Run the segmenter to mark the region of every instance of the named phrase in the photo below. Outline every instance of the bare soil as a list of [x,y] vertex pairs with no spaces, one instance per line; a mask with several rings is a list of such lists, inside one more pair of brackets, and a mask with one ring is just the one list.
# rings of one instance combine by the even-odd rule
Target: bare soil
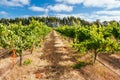
[[[34,50],[33,54],[26,55],[23,57],[23,61],[27,59],[31,59],[32,61],[32,63],[28,65],[23,65],[21,68],[17,63],[14,67],[2,80],[120,80],[120,77],[116,74],[107,68],[103,65],[101,63],[97,62],[93,65],[87,65],[80,68],[76,69],[71,66],[73,66],[79,63],[79,61],[87,61],[86,62],[90,59],[90,55],[89,54],[85,55],[80,55],[80,57],[75,57],[79,55],[77,51],[76,53],[76,50],[70,47],[71,46],[67,44],[69,43],[63,39],[57,32],[53,31],[47,36],[47,37],[45,42],[42,47],[35,50]],[[27,51],[23,54],[28,53],[28,51]],[[76,58],[80,60],[78,61],[77,59],[76,61]]]

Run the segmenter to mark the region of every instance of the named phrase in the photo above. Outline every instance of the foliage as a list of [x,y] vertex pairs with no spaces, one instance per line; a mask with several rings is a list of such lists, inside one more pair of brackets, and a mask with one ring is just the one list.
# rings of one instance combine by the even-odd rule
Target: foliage
[[81,61],[78,62],[78,63],[72,66],[74,69],[78,69],[87,65],[88,65],[92,64],[87,62]]
[[56,31],[57,31],[66,36],[71,37],[75,39],[75,43],[73,43],[74,47],[78,49],[78,51],[83,52],[85,52],[92,51],[92,52],[94,56],[94,63],[95,61],[98,53],[106,52],[104,53],[112,53],[120,50],[119,38],[120,32],[120,26],[119,24],[115,22],[112,22],[110,23],[106,26],[102,26],[98,24],[96,24],[98,25],[94,24],[88,27],[84,26],[78,26],[80,25],[71,27],[69,26],[65,26],[57,28],[56,27]]
[[24,59],[23,65],[28,65],[32,63],[32,60],[30,59],[26,59],[25,61]]
[[10,50],[8,51],[13,51],[11,50],[15,49],[19,56],[22,57],[22,50],[25,50],[30,49],[34,47],[40,46],[42,37],[46,37],[44,36],[46,35],[52,30],[50,29],[52,28],[48,27],[42,23],[34,20],[32,20],[29,25],[25,26],[22,25],[20,21],[18,24],[10,24],[9,26],[1,24],[0,25],[0,46],[4,48]]

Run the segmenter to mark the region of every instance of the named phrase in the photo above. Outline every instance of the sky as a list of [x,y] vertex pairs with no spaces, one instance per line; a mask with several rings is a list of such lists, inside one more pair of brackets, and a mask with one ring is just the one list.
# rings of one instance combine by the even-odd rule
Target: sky
[[120,0],[0,0],[0,18],[12,18],[21,17],[38,16],[54,16],[62,18],[64,17],[71,16],[79,17],[88,21],[96,21],[94,20],[99,19],[101,21],[107,21],[114,20],[119,21],[120,19]]

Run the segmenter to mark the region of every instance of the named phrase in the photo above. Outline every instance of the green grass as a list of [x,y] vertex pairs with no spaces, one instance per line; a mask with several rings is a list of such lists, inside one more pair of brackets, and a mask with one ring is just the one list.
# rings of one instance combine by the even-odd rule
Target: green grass
[[24,59],[23,65],[28,65],[32,63],[32,60],[30,59],[26,59],[25,61]]
[[78,63],[72,66],[74,69],[80,69],[80,68],[90,64],[92,64],[84,61],[79,61]]

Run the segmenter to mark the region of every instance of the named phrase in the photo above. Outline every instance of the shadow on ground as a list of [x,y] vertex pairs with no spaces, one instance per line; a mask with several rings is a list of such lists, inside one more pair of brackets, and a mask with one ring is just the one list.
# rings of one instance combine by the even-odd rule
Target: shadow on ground
[[60,62],[66,62],[64,61],[68,62],[66,61],[73,62],[74,64],[75,60],[71,57],[67,58],[63,58],[64,56],[68,56],[70,55],[66,54],[70,52],[66,52],[68,48],[66,47],[65,46],[66,51],[64,50],[62,50],[64,46],[60,46],[56,47],[55,45],[59,45],[59,42],[55,43],[56,38],[60,36],[56,36],[53,31],[50,36],[50,39],[52,40],[50,40],[45,43],[45,47],[43,49],[43,53],[45,53],[41,56],[42,57],[40,58],[45,60],[46,59],[50,64],[44,68],[45,73],[46,75],[46,79],[59,80],[61,80],[63,77],[65,80],[65,76],[62,76],[66,73],[69,73],[71,69],[70,66],[69,66],[64,63],[63,64],[65,65],[61,65]]
[[116,69],[120,69],[120,59],[118,59],[114,57],[109,54],[100,54],[99,57],[100,58],[110,65],[111,66]]

